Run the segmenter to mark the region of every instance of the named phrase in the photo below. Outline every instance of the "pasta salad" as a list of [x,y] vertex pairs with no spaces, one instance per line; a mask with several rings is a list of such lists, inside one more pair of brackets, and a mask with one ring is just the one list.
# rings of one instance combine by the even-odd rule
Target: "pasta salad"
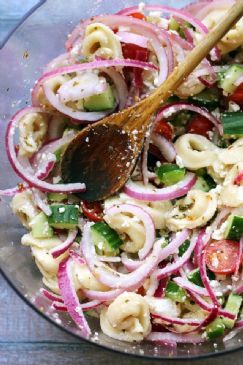
[[[180,10],[165,6],[140,4],[111,15],[99,15],[80,22],[68,37],[65,45],[66,51],[48,64],[32,89],[32,105],[19,111],[11,119],[6,130],[6,149],[10,163],[21,181],[16,187],[0,191],[0,195],[12,197],[11,208],[27,231],[21,239],[22,244],[30,247],[34,259],[43,277],[42,295],[50,300],[50,305],[54,310],[67,312],[80,329],[84,338],[90,338],[91,332],[87,318],[92,315],[99,319],[101,329],[106,335],[118,340],[130,342],[150,341],[175,346],[179,343],[197,343],[221,337],[225,342],[243,328],[243,140],[243,18],[238,22],[181,85],[167,103],[163,104],[151,122],[142,153],[130,178],[120,192],[103,201],[92,202],[82,201],[79,194],[90,187],[82,183],[67,183],[62,179],[61,162],[67,145],[85,126],[132,105],[155,90],[182,61],[193,48],[220,19],[235,1],[200,0]],[[19,137],[16,145],[15,133]]]

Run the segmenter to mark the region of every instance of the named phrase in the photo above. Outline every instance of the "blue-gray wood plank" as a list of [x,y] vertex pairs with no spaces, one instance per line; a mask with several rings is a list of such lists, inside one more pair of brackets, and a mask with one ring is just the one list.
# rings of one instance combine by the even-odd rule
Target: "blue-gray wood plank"
[[[66,334],[43,319],[22,301],[0,275],[0,365],[35,365],[39,364],[62,365],[76,365],[80,364],[91,365],[109,365],[113,364],[120,365],[139,365],[147,363],[147,362],[112,353],[95,347],[84,342],[78,340]],[[24,13],[30,9],[38,0],[0,0],[0,42],[16,24]],[[234,365],[242,365],[242,351],[234,354],[207,360],[201,360],[199,365],[225,365],[234,362]],[[173,363],[163,361],[164,365]],[[174,365],[181,364],[181,362],[173,362]],[[192,364],[192,362],[186,361],[187,365]],[[149,362],[151,364],[158,364],[158,362]]]

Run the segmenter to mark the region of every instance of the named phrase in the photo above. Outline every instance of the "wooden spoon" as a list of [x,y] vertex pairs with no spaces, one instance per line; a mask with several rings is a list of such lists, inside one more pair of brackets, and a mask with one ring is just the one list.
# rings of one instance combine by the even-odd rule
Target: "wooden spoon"
[[65,182],[84,182],[87,190],[79,195],[82,200],[93,201],[104,199],[115,193],[122,188],[130,176],[134,168],[143,147],[144,139],[150,125],[152,117],[161,104],[165,102],[178,87],[208,54],[217,43],[241,17],[243,14],[243,0],[238,0],[229,10],[218,25],[192,50],[183,63],[176,67],[165,82],[148,97],[129,108],[118,113],[111,115],[100,121],[85,128],[71,141],[66,150],[62,159],[61,168],[62,177]]

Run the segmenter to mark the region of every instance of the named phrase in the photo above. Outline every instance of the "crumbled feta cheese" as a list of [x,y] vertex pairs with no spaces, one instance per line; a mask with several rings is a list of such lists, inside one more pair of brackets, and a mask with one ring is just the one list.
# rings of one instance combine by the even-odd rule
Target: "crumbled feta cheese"
[[230,100],[229,105],[228,111],[231,112],[235,112],[240,111],[240,106],[234,102],[232,100],[231,102]]
[[176,155],[176,164],[181,168],[185,167],[184,166],[182,158],[178,155]]
[[216,240],[220,240],[224,238],[224,234],[228,224],[228,223],[227,219],[220,227],[220,228],[215,230],[212,235],[212,238]]

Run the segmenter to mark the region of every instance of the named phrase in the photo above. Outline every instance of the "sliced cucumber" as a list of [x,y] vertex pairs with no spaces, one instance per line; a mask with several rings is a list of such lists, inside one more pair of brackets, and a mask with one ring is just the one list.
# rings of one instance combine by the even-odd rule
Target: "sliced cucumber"
[[206,337],[209,339],[213,339],[223,335],[225,330],[225,326],[223,320],[219,317],[218,317],[211,323],[206,327]]
[[189,98],[189,101],[195,104],[200,106],[205,107],[210,110],[214,109],[218,106],[220,94],[219,96],[219,90],[216,88],[212,88],[210,89],[206,89],[200,93],[193,96]]
[[226,92],[232,94],[237,87],[235,84],[235,82],[239,77],[243,75],[243,66],[241,65],[236,64],[231,66],[230,66],[224,73],[222,80],[219,82],[219,86]]
[[232,293],[231,293],[228,298],[227,302],[225,306],[225,310],[235,315],[235,320],[223,317],[223,322],[226,327],[232,329],[234,326],[239,311],[242,303],[242,297],[239,295]]
[[110,227],[107,223],[103,222],[97,222],[91,226],[91,237],[94,244],[98,253],[102,255],[107,255],[109,256],[118,255],[120,246],[124,243],[123,241],[115,230]]
[[101,94],[93,95],[85,99],[84,100],[84,108],[89,111],[103,111],[111,109],[113,109],[115,104],[115,98],[112,89],[110,85],[109,84],[105,92]]
[[193,185],[193,189],[200,190],[204,192],[206,192],[210,191],[210,188],[206,181],[203,177],[199,176],[198,175],[197,180],[194,186]]
[[48,193],[48,195],[47,196],[49,201],[58,202],[60,202],[67,199],[68,197],[68,195],[63,193]]
[[187,276],[188,280],[195,284],[196,285],[201,286],[199,287],[204,287],[201,277],[199,269],[198,268],[190,272]]
[[169,281],[166,288],[165,292],[165,296],[176,302],[183,303],[184,303],[187,298],[186,290],[178,286],[175,282],[171,281]]
[[30,225],[32,232],[33,237],[38,239],[45,238],[49,238],[53,237],[53,230],[49,225],[47,216],[42,212],[41,212],[31,220]]
[[243,112],[227,112],[229,113],[224,113],[222,117],[222,120],[224,135],[229,136],[236,136],[238,137],[243,135]]
[[48,218],[49,225],[55,228],[60,229],[71,229],[75,228],[78,224],[79,212],[79,207],[75,205],[64,205],[66,204],[54,205],[54,204],[50,206],[52,213]]
[[190,240],[187,239],[179,248],[178,251],[179,251],[178,254],[180,258],[185,252],[186,252],[190,245]]
[[227,220],[228,222],[227,227],[225,233],[225,238],[228,239],[232,240],[239,241],[241,237],[243,234],[243,218],[242,216],[238,216],[231,214]]
[[184,178],[186,172],[185,168],[180,168],[178,165],[174,164],[164,164],[160,166],[155,171],[160,181],[166,186],[172,185],[175,184],[180,181]]

